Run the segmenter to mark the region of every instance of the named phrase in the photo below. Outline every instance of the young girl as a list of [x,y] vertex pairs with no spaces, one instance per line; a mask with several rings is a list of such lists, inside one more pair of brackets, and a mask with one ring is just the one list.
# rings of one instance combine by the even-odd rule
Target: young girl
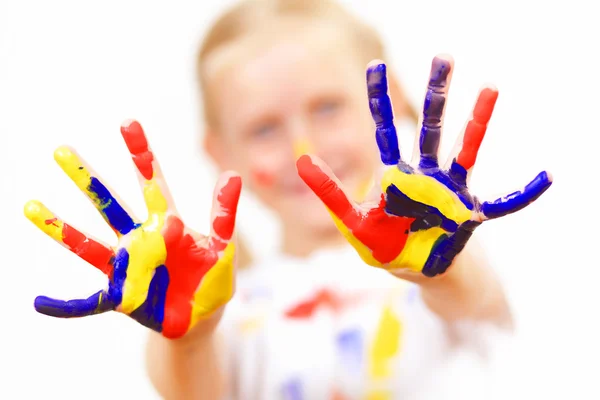
[[[120,129],[136,165],[148,210],[148,220],[142,223],[129,216],[119,201],[71,149],[59,148],[54,156],[65,171],[92,200],[120,239],[114,250],[78,232],[37,202],[27,203],[25,214],[48,234],[108,275],[109,287],[84,300],[61,301],[38,296],[35,305],[38,312],[61,317],[85,316],[111,310],[122,311],[153,330],[148,345],[148,372],[153,383],[164,398],[207,399],[392,399],[425,397],[432,385],[444,392],[456,377],[444,369],[451,351],[479,343],[489,328],[510,327],[511,319],[502,288],[475,246],[465,244],[479,223],[522,209],[549,188],[551,179],[544,171],[523,190],[492,202],[481,202],[467,190],[467,182],[498,93],[494,88],[483,88],[455,153],[444,168],[439,167],[437,155],[444,107],[453,67],[449,56],[437,56],[433,61],[412,163],[400,153],[390,105],[398,121],[417,120],[397,81],[379,61],[369,63],[365,87],[365,64],[374,59],[385,59],[382,46],[375,33],[330,1],[243,1],[221,17],[209,31],[199,54],[198,70],[206,119],[205,150],[222,170],[235,170],[222,175],[216,188],[211,234],[205,237],[192,231],[181,222],[140,124],[128,120]],[[282,229],[282,253],[235,272],[233,230],[241,182],[278,215]]]

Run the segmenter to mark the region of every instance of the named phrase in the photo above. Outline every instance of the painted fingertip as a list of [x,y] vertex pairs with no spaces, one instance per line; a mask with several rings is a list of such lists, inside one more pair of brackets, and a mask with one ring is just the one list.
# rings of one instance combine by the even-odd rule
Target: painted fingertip
[[77,158],[73,149],[68,146],[64,145],[63,145],[59,147],[54,151],[54,158],[56,162],[62,165],[63,163],[73,159],[73,158]]
[[549,171],[545,170],[540,174],[544,174],[545,178],[550,184],[552,183],[554,179],[552,174]]
[[36,200],[29,200],[24,206],[24,214],[27,218],[31,220],[35,218],[36,216],[41,214],[45,207],[40,201]]
[[132,125],[136,124],[141,126],[139,122],[137,120],[133,119],[125,119],[121,124],[120,128],[121,127],[123,129],[127,129],[131,127]]
[[372,59],[367,65],[367,69],[378,68],[385,68],[386,65],[384,61],[380,59]]
[[452,57],[448,55],[439,55],[433,58],[431,66],[430,79],[429,85],[442,87],[447,85],[448,77],[452,69],[453,61]]

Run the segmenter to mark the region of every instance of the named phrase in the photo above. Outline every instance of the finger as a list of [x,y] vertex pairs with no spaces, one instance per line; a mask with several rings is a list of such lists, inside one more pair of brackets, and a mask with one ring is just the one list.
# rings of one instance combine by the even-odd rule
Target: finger
[[149,286],[146,301],[129,315],[134,319],[141,323],[145,326],[158,332],[162,332],[164,318],[166,294],[169,284],[169,274],[166,266],[162,265],[155,269],[154,274]]
[[376,139],[380,153],[382,162],[386,165],[396,165],[400,160],[400,154],[397,134],[393,120],[394,118],[391,100],[388,94],[388,88],[386,72],[386,65],[380,60],[373,60],[368,64],[366,73],[369,104],[371,113],[376,126]]
[[455,258],[463,249],[475,230],[481,223],[476,221],[468,221],[460,225],[455,233],[449,236],[445,235],[439,238],[426,262],[422,270],[422,274],[428,277],[433,277],[444,273],[452,263]]
[[540,173],[522,190],[514,192],[508,195],[497,199],[491,202],[484,202],[481,206],[481,211],[485,219],[492,219],[504,216],[513,213],[522,209],[534,201],[544,193],[552,185],[552,177],[548,172],[544,171]]
[[299,176],[319,198],[331,212],[349,228],[351,229],[355,227],[359,221],[360,217],[360,212],[356,203],[352,201],[342,188],[340,182],[328,166],[321,160],[314,156],[304,155],[298,159],[296,164]]
[[215,187],[213,195],[213,203],[211,215],[211,230],[209,243],[209,247],[219,251],[223,250],[231,239],[233,235],[234,230],[238,204],[242,185],[241,177],[236,173],[229,171],[221,174]]
[[127,120],[121,126],[121,133],[135,164],[139,182],[144,194],[144,197],[149,213],[163,213],[169,210],[175,211],[174,203],[171,195],[158,163],[149,145],[144,131],[139,122],[132,120]]
[[442,130],[443,119],[448,91],[451,79],[454,61],[449,55],[439,55],[434,58],[432,62],[430,75],[424,102],[422,115],[420,119],[420,124],[421,128],[415,141],[415,152],[413,158],[420,154],[419,167],[426,168],[438,168],[438,153]]
[[66,301],[54,299],[43,296],[39,296],[35,299],[34,306],[37,312],[49,316],[63,318],[69,318],[82,317],[106,312],[115,308],[109,300],[105,291],[100,291],[85,299],[78,299]]
[[94,204],[103,217],[112,228],[119,235],[124,235],[139,226],[132,218],[110,191],[100,180],[97,176],[71,148],[64,146],[59,148],[54,152],[54,157],[56,161],[63,170]]
[[498,95],[497,89],[492,87],[485,87],[479,93],[477,100],[473,109],[471,118],[465,127],[463,135],[457,141],[457,147],[459,151],[456,157],[454,155],[449,158],[451,162],[449,169],[452,176],[461,184],[466,184],[471,174],[472,169],[475,163],[479,149],[486,132],[488,123],[491,118]]
[[60,244],[68,249],[101,271],[109,277],[112,276],[112,266],[111,261],[114,255],[113,249],[87,236],[63,221],[54,214],[39,201],[30,201],[25,205],[24,212],[27,218],[32,222],[41,230]]

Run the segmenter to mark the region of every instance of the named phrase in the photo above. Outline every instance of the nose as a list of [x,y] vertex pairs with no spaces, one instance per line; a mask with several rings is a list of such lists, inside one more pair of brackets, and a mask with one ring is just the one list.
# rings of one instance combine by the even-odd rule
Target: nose
[[293,150],[295,159],[297,159],[301,156],[305,154],[313,152],[313,145],[307,137],[301,136],[303,137],[298,137],[294,139],[293,146]]

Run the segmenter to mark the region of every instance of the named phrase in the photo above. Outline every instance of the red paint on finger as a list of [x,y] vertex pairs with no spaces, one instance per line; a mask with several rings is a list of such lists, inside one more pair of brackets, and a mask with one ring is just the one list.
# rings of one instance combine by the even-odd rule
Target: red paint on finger
[[498,91],[486,88],[480,93],[473,111],[473,116],[466,126],[464,135],[462,148],[457,158],[457,163],[467,170],[472,168],[476,160],[479,149],[486,132],[488,123],[491,117],[498,95]]
[[188,330],[191,319],[192,305],[191,300],[205,274],[216,264],[218,257],[215,252],[199,245],[189,233],[185,233],[183,221],[175,216],[170,216],[166,223],[163,233],[167,254],[165,264],[169,274],[169,284],[166,295],[163,325],[163,335],[169,338],[180,337]]
[[[220,214],[223,214],[215,217],[212,223],[215,234],[222,240],[227,241],[231,239],[234,229],[238,202],[241,191],[242,182],[240,176],[236,176],[229,178],[228,182],[222,188],[218,194],[216,199],[218,204]],[[223,247],[215,250],[219,251],[225,249],[226,243],[222,243],[217,246]],[[211,243],[218,242],[222,242],[220,241],[213,240]]]
[[153,176],[153,169],[152,165],[154,158],[153,154],[150,150],[148,144],[145,134],[140,124],[136,121],[133,121],[120,127],[122,135],[134,162],[140,173],[145,179],[150,180]]
[[76,229],[65,223],[64,222],[62,231],[63,243],[74,253],[101,271],[110,278],[112,275],[113,269],[111,261],[114,256],[113,250],[94,240],[88,237]]
[[390,215],[385,212],[385,199],[383,193],[378,206],[365,212],[355,207],[334,179],[326,174],[318,165],[314,164],[309,156],[301,156],[297,162],[298,173],[305,182],[337,218],[339,218],[352,234],[371,251],[374,258],[383,264],[393,261],[402,251],[406,243],[413,218],[402,217]]

